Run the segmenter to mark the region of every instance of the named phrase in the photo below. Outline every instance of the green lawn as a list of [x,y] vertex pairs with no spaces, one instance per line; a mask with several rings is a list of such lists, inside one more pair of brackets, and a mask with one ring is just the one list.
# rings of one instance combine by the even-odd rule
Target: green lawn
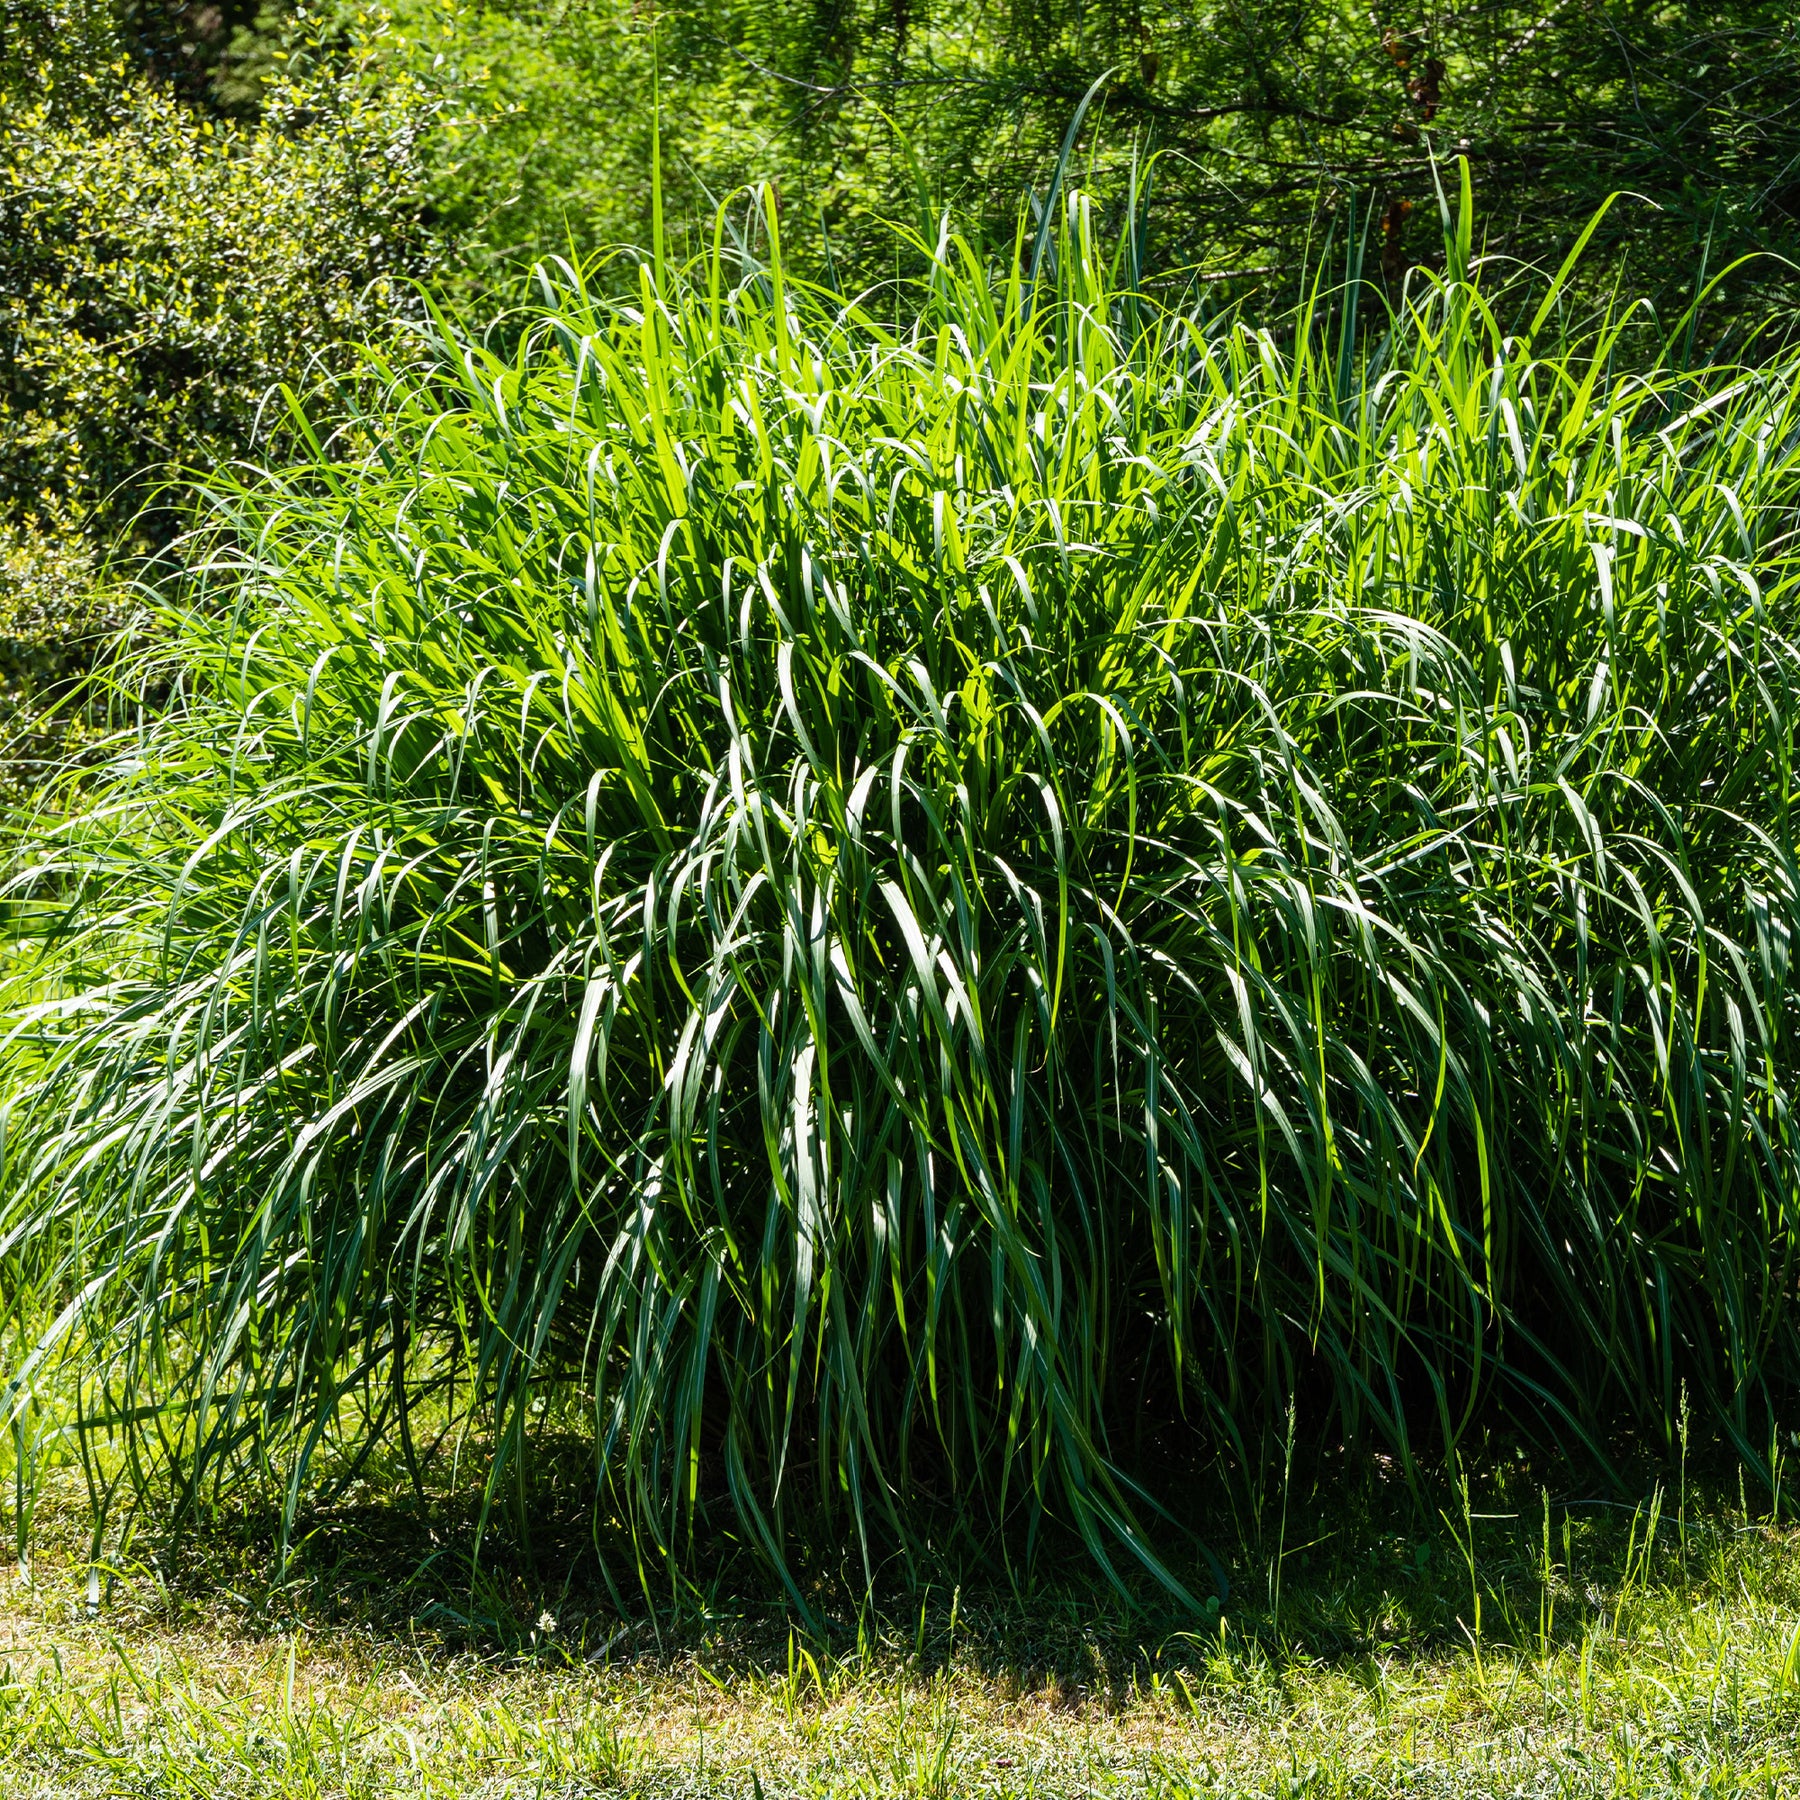
[[[1649,1508],[1551,1504],[1546,1559],[1543,1503],[1427,1531],[1402,1496],[1317,1524],[1295,1500],[1279,1619],[1272,1609],[1273,1541],[1239,1556],[1224,1619],[1192,1633],[1076,1589],[1029,1599],[933,1593],[918,1616],[839,1626],[827,1641],[794,1640],[770,1613],[732,1609],[663,1635],[581,1595],[542,1589],[506,1566],[451,1580],[447,1553],[423,1570],[399,1513],[367,1496],[320,1523],[293,1578],[273,1586],[268,1542],[220,1531],[191,1547],[178,1580],[131,1561],[95,1580],[52,1518],[37,1560],[0,1578],[0,1792],[20,1800],[56,1795],[360,1796],[787,1795],[1781,1795],[1800,1791],[1800,1531],[1726,1507],[1665,1508],[1646,1553]],[[1475,1583],[1458,1546],[1475,1542]]]

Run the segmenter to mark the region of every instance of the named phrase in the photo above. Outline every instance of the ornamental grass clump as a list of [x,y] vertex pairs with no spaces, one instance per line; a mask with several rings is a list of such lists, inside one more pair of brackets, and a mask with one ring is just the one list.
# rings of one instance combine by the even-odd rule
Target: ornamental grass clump
[[1177,1585],[1157,1511],[1190,1517],[1196,1474],[1283,1420],[1436,1455],[1496,1420],[1604,1450],[1619,1429],[1665,1430],[1685,1389],[1752,1456],[1797,1372],[1791,759],[1800,704],[1792,533],[1800,427],[1791,365],[1695,372],[1626,346],[1626,315],[1574,334],[1553,285],[1486,297],[1470,264],[1466,191],[1442,279],[1420,279],[1382,332],[1319,304],[1280,334],[1154,302],[1077,193],[996,266],[947,232],[901,299],[853,303],[784,273],[772,216],[763,265],[718,253],[607,301],[559,266],[506,358],[444,330],[351,444],[225,493],[207,601],[179,621],[174,686],[25,850],[13,910],[43,934],[12,996],[0,1269],[45,1325],[11,1367],[14,1404],[58,1371],[138,1486],[278,1478],[296,1505],[316,1457],[401,1441],[424,1404],[482,1426],[490,1498],[522,1495],[541,1422],[586,1419],[601,1540],[678,1571],[725,1532],[792,1583],[806,1553],[846,1542],[859,1580],[966,1541],[1025,1555],[1048,1521]]

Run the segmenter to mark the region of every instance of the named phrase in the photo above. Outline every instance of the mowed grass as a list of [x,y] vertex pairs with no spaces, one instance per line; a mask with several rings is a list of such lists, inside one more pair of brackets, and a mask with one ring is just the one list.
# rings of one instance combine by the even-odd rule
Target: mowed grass
[[[986,1590],[926,1594],[916,1615],[843,1617],[819,1636],[796,1634],[775,1612],[724,1604],[665,1637],[645,1620],[628,1625],[588,1590],[498,1567],[477,1577],[445,1555],[427,1576],[401,1522],[408,1499],[367,1489],[319,1519],[298,1566],[273,1586],[267,1537],[218,1529],[191,1542],[175,1576],[144,1559],[89,1572],[71,1513],[51,1520],[31,1566],[0,1573],[0,1789],[12,1800],[69,1795],[375,1800],[379,1796],[931,1796],[1508,1796],[1784,1796],[1800,1790],[1800,1531],[1717,1504],[1652,1506],[1532,1504],[1520,1482],[1514,1504],[1430,1523],[1391,1488],[1341,1513],[1295,1499],[1299,1545],[1246,1547],[1234,1568],[1239,1598],[1206,1627],[1131,1612],[1087,1579],[1022,1601]],[[1275,1559],[1284,1567],[1279,1617],[1272,1608]]]

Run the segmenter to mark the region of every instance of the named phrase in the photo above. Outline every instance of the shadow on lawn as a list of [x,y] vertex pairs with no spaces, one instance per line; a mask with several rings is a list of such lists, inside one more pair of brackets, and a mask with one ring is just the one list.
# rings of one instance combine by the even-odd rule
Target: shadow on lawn
[[878,1661],[930,1672],[954,1661],[978,1669],[1004,1692],[1048,1696],[1054,1704],[1119,1704],[1160,1683],[1185,1693],[1248,1658],[1278,1682],[1284,1668],[1334,1666],[1377,1694],[1384,1658],[1494,1646],[1546,1658],[1602,1629],[1616,1634],[1631,1608],[1741,1580],[1748,1563],[1770,1602],[1800,1606],[1800,1563],[1789,1553],[1778,1510],[1758,1510],[1719,1456],[1709,1454],[1667,1484],[1645,1457],[1638,1500],[1570,1489],[1516,1448],[1491,1456],[1467,1484],[1409,1483],[1381,1456],[1348,1471],[1335,1458],[1280,1485],[1218,1514],[1206,1528],[1229,1573],[1229,1596],[1195,1613],[1177,1608],[1146,1578],[1107,1589],[1075,1543],[1040,1545],[1035,1579],[1011,1584],[991,1560],[983,1570],[954,1539],[942,1570],[859,1606],[851,1545],[839,1567],[801,1570],[820,1618],[806,1630],[744,1547],[720,1532],[702,1584],[639,1586],[626,1547],[605,1540],[580,1502],[584,1446],[572,1439],[545,1444],[524,1509],[531,1532],[483,1510],[466,1459],[415,1491],[404,1470],[368,1465],[331,1500],[304,1512],[284,1563],[278,1506],[223,1508],[151,1543],[148,1517],[108,1571],[155,1598],[168,1624],[232,1617],[234,1629],[251,1634],[347,1630],[435,1655],[647,1668],[697,1663],[719,1680],[779,1677],[822,1694]]

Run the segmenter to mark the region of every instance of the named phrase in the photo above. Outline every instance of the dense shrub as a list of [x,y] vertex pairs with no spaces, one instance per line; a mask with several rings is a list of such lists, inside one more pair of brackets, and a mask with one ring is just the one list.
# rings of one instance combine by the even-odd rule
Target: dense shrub
[[105,727],[105,702],[98,690],[82,691],[81,678],[114,648],[127,653],[126,630],[144,618],[138,590],[131,582],[105,568],[90,539],[66,519],[29,516],[19,524],[0,522],[0,747],[0,804],[23,804]]
[[15,788],[65,746],[71,690],[125,616],[126,582],[99,572],[104,556],[150,549],[180,530],[191,468],[253,453],[285,414],[276,388],[348,373],[366,340],[389,338],[410,277],[429,267],[420,138],[438,112],[437,96],[385,54],[381,21],[327,39],[300,21],[287,30],[284,72],[267,86],[255,121],[220,118],[135,61],[110,7],[97,0],[24,0],[0,17],[0,533],[4,539],[0,663],[8,700],[0,722],[0,769]]
[[1043,1516],[1148,1558],[1147,1504],[1189,1505],[1196,1472],[1300,1405],[1306,1430],[1442,1449],[1498,1417],[1570,1441],[1669,1428],[1683,1384],[1749,1455],[1796,1374],[1795,867],[1787,809],[1795,707],[1795,372],[1622,365],[1616,323],[1580,337],[1475,285],[1466,197],[1447,263],[1373,344],[1344,310],[1274,335],[1150,306],[1095,237],[1085,198],[998,270],[947,237],[904,323],[721,258],[606,304],[564,271],[510,361],[443,337],[428,376],[398,377],[364,461],[293,472],[225,496],[211,601],[179,625],[183,702],[119,743],[108,774],[13,888],[50,934],[14,989],[0,1256],[19,1309],[57,1321],[16,1380],[73,1357],[96,1417],[135,1445],[137,1479],[281,1471],[293,1502],[317,1446],[401,1433],[460,1345],[450,1403],[492,1423],[494,1495],[529,1463],[538,1402],[590,1419],[598,1511],[647,1557],[727,1525],[791,1572],[795,1546],[853,1543],[871,1570],[956,1519],[973,1540],[1029,1545]]
[[213,118],[133,67],[107,32],[106,8],[36,0],[7,10],[6,113],[0,147],[0,505],[11,518],[46,505],[122,525],[137,516],[151,481],[181,462],[243,454],[274,387],[349,366],[361,341],[384,334],[406,276],[424,268],[418,138],[434,107],[430,94],[406,76],[370,78],[380,55],[379,30],[340,61],[298,38],[289,75],[271,87],[253,126]]

